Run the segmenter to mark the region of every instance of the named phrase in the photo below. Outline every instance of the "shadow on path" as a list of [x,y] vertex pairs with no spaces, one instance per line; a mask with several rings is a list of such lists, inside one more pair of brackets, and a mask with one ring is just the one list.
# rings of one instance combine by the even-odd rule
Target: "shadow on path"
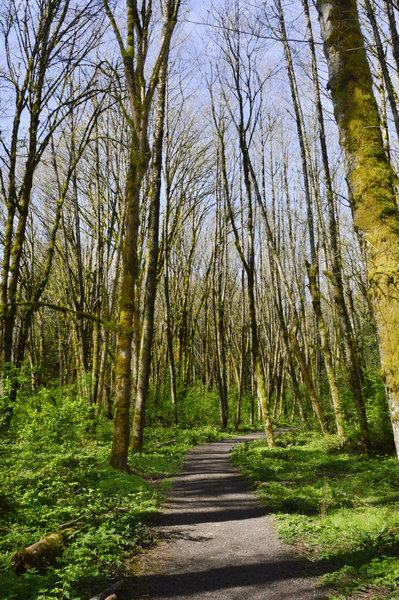
[[[282,582],[295,576],[303,576],[303,564],[295,560],[280,560],[275,562],[262,562],[236,566],[229,566],[218,568],[209,568],[205,570],[182,573],[175,573],[156,575],[143,575],[140,579],[140,587],[156,597],[159,595],[163,598],[174,598],[181,593],[182,597],[203,594],[207,592],[220,592],[235,588],[261,588],[266,589],[271,582]],[[299,600],[299,596],[294,600]]]
[[201,523],[214,523],[228,521],[240,521],[250,519],[256,519],[262,516],[266,513],[262,507],[243,507],[241,508],[222,508],[217,510],[213,510],[205,508],[203,512],[198,511],[192,512],[173,513],[163,515],[160,525],[169,527],[173,527],[179,525],[193,525]]
[[251,492],[248,481],[240,475],[230,462],[229,453],[238,443],[259,439],[264,434],[252,434],[234,439],[196,447],[187,456],[163,511],[155,520],[156,534],[160,541],[150,553],[144,553],[139,561],[140,576],[134,582],[129,599],[176,600],[277,600],[321,600],[326,598],[326,594],[317,589],[314,569],[309,570],[309,565],[297,557],[291,548],[280,541],[275,532],[272,519]]

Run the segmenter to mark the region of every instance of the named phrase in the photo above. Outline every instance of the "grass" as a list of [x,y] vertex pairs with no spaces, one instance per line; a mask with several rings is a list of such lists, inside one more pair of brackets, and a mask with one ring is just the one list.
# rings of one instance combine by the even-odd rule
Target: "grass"
[[[103,423],[103,435],[87,436],[79,440],[60,436],[61,443],[57,443],[55,436],[49,434],[55,427],[53,422],[50,428],[36,429],[36,437],[31,437],[31,428],[27,426],[17,439],[3,441],[0,445],[0,595],[2,599],[29,600],[84,600],[105,587],[107,582],[130,572],[130,558],[142,548],[152,542],[145,523],[156,512],[168,486],[167,477],[176,472],[185,453],[193,444],[220,439],[228,435],[211,426],[189,430],[157,427],[146,431],[143,454],[132,455],[129,460],[131,466],[138,475],[129,475],[116,472],[106,463],[110,453],[110,443],[112,426]],[[10,559],[16,552],[58,529],[62,525],[80,517],[66,549],[54,564],[48,565],[42,572],[32,569],[19,577],[13,574],[10,567]],[[161,444],[172,439],[176,440],[170,444]]]
[[331,599],[357,598],[361,592],[364,598],[399,598],[399,481],[399,462],[391,457],[381,456],[369,457],[342,452],[335,437],[329,436],[323,438],[311,432],[293,432],[277,439],[277,447],[270,451],[263,440],[237,447],[233,454],[233,461],[250,478],[263,504],[277,518],[279,534],[284,541],[298,545],[306,556],[314,562],[323,577],[323,584],[334,590]]

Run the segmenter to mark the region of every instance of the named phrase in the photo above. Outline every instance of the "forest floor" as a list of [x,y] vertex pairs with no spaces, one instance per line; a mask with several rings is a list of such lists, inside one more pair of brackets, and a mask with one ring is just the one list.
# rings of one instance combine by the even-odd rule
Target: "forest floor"
[[198,446],[188,453],[174,482],[173,489],[156,521],[153,525],[158,542],[152,549],[142,554],[138,560],[138,576],[130,581],[125,592],[126,598],[164,600],[171,599],[209,600],[214,599],[261,600],[320,600],[327,597],[326,590],[321,591],[317,586],[319,578],[309,561],[302,560],[293,547],[280,541],[275,530],[274,522],[251,491],[248,482],[231,463],[229,455],[236,445],[263,437],[262,433],[253,433],[235,438]]
[[[20,418],[14,435],[0,442],[0,597],[5,600],[87,600],[100,592],[101,600],[117,592],[118,600],[280,599],[379,600],[399,600],[399,464],[395,457],[375,451],[370,457],[360,453],[356,445],[342,448],[336,435],[321,436],[312,430],[291,429],[276,437],[276,448],[269,449],[263,433],[222,432],[214,426],[192,427],[152,427],[146,430],[144,452],[132,454],[128,459],[134,474],[119,473],[108,465],[112,423],[102,422],[88,438],[86,412],[82,412],[82,427],[65,427],[76,413],[76,402],[71,402],[59,418],[50,400],[31,420]],[[77,523],[62,554],[19,576],[9,566],[15,552],[72,523]]]

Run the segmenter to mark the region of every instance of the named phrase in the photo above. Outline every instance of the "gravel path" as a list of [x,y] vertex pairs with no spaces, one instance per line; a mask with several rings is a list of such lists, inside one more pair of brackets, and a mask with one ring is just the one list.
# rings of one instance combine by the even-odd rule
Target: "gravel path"
[[198,446],[187,454],[180,474],[176,477],[173,490],[155,526],[161,539],[154,549],[140,558],[139,567],[141,575],[137,579],[130,598],[160,600],[287,600],[323,600],[327,595],[315,587],[318,579],[308,573],[306,565],[295,554],[293,549],[278,540],[272,521],[250,490],[246,479],[240,475],[229,459],[229,454],[236,444],[262,437],[262,434],[251,434],[234,439]]

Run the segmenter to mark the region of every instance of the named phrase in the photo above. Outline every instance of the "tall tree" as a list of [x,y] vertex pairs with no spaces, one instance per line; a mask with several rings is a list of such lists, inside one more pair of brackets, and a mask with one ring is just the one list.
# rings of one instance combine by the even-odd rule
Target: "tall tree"
[[158,94],[155,120],[151,175],[149,195],[149,237],[146,261],[144,312],[139,359],[138,384],[137,389],[131,446],[134,451],[140,452],[142,448],[145,417],[145,408],[148,391],[151,362],[151,354],[154,324],[154,313],[157,284],[158,249],[159,243],[159,223],[162,165],[162,154],[164,129],[167,75],[167,53],[159,74]]
[[322,310],[319,280],[319,259],[316,248],[314,221],[314,204],[317,194],[311,160],[304,119],[292,57],[291,49],[287,37],[285,23],[281,0],[277,0],[277,5],[280,24],[280,31],[284,48],[292,99],[294,107],[302,164],[302,170],[307,217],[308,233],[310,252],[310,262],[306,261],[306,266],[312,303],[317,323],[330,391],[334,410],[337,432],[340,439],[344,439],[343,419],[340,396],[333,364],[331,349],[324,317]]
[[355,225],[362,234],[367,248],[368,278],[377,327],[381,362],[381,372],[384,380],[390,411],[397,453],[399,458],[399,359],[397,351],[399,344],[399,213],[395,191],[396,176],[386,157],[381,130],[381,123],[377,105],[373,92],[373,82],[367,58],[355,0],[319,0],[317,4],[324,46],[329,72],[329,82],[340,139],[354,216]]
[[[2,10],[0,30],[5,51],[6,66],[3,76],[13,101],[13,109],[11,131],[9,137],[0,131],[0,142],[5,155],[0,173],[0,192],[6,207],[6,218],[0,286],[0,357],[4,369],[13,359],[13,342],[18,310],[18,293],[28,220],[30,213],[35,174],[52,137],[72,112],[92,95],[93,71],[88,81],[81,78],[79,92],[73,82],[76,71],[98,40],[98,30],[93,25],[99,13],[94,0],[87,0],[79,6],[70,0],[45,0],[22,4],[9,0]],[[39,299],[47,280],[40,285],[35,294],[35,303]],[[59,223],[59,212],[55,222],[55,233]],[[19,357],[24,351],[21,346],[18,350]],[[15,387],[12,382],[11,387],[13,396]],[[7,421],[13,407],[9,407]],[[22,143],[25,149],[21,155]]]
[[115,406],[113,442],[110,463],[115,469],[128,471],[129,425],[130,398],[132,385],[132,357],[133,323],[135,311],[135,293],[138,271],[138,245],[140,190],[151,159],[148,127],[150,113],[161,70],[167,61],[172,36],[177,20],[180,0],[165,0],[162,7],[162,29],[161,40],[148,80],[147,77],[150,30],[153,20],[153,11],[152,0],[144,0],[140,3],[135,0],[127,0],[127,35],[125,43],[107,0],[103,0],[105,10],[109,18],[117,40],[122,60],[129,103],[129,121],[131,137],[130,153],[125,195],[126,211],[126,227],[122,258],[121,286],[119,300],[119,315],[117,345],[115,364]]
[[[235,114],[229,105],[230,115],[237,132],[242,164],[244,193],[246,198],[246,223],[247,249],[246,253],[237,228],[228,181],[224,115],[216,116],[214,98],[210,87],[213,120],[218,139],[220,150],[220,168],[224,199],[234,235],[234,240],[241,262],[246,274],[248,308],[251,334],[251,344],[252,358],[256,374],[257,392],[265,430],[269,447],[274,447],[274,436],[270,413],[269,400],[261,354],[256,299],[255,246],[255,238],[253,195],[253,187],[251,181],[251,163],[248,140],[251,136],[254,125],[254,98],[251,85],[253,83],[251,70],[254,58],[254,52],[246,49],[252,65],[247,66],[248,71],[244,73],[241,50],[241,42],[239,34],[230,39],[226,29],[223,38],[226,42],[224,56],[232,77],[231,87],[237,100],[237,109]],[[238,25],[239,11],[237,2],[234,8],[233,27],[239,31]],[[227,99],[227,91],[223,90],[224,99]],[[243,81],[247,82],[247,87],[243,90]]]

